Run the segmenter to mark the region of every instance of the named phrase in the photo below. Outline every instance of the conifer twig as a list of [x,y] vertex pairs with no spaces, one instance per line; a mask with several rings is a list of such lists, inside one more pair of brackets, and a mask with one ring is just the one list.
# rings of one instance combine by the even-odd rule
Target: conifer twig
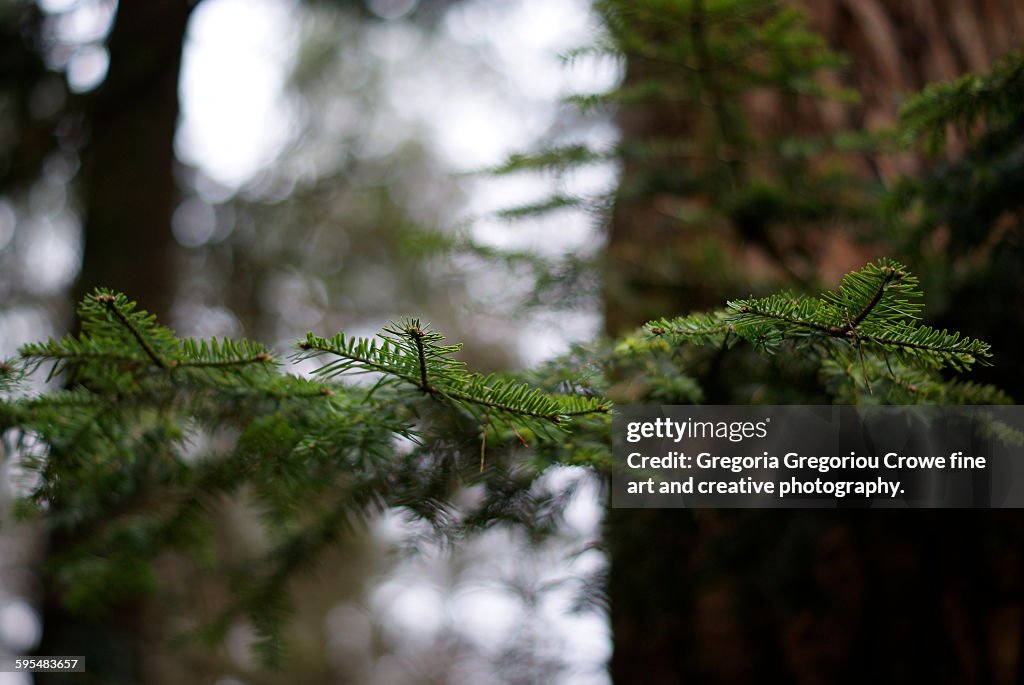
[[438,344],[444,337],[421,326],[415,319],[386,327],[382,336],[386,342],[380,347],[368,341],[346,338],[340,334],[330,341],[310,335],[298,345],[305,352],[296,358],[303,359],[329,353],[341,359],[323,365],[316,373],[331,376],[347,373],[357,374],[372,371],[405,382],[434,397],[459,404],[478,417],[483,413],[497,413],[559,425],[567,418],[609,412],[610,404],[596,401],[575,402],[570,398],[546,395],[524,384],[519,384],[492,376],[484,377],[466,371],[461,363],[450,357],[460,346],[443,346]]
[[410,326],[406,330],[413,340],[417,350],[420,376],[420,389],[427,393],[433,394],[436,390],[428,383],[427,370],[427,365],[423,343],[424,331],[417,326]]
[[215,360],[185,360],[177,362],[177,366],[195,368],[228,368],[258,364],[272,361],[273,357],[268,353],[259,353],[249,357],[235,359]]
[[120,311],[116,305],[116,297],[108,293],[99,293],[94,296],[96,301],[104,305],[133,336],[156,366],[166,370],[168,367],[164,361],[156,352],[138,329],[124,313]]
[[898,275],[902,275],[902,272],[889,268],[883,269],[884,277],[879,284],[870,300],[863,308],[852,320],[848,320],[847,330],[852,330],[866,318],[870,314],[880,301],[885,292],[887,286],[892,279]]

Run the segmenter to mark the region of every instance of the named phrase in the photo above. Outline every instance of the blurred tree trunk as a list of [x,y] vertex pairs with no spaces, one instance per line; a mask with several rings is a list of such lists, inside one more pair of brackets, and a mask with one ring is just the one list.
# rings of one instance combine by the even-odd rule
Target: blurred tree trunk
[[[123,291],[161,319],[168,320],[175,290],[173,263],[175,244],[171,231],[171,218],[179,195],[174,176],[174,138],[179,114],[178,79],[188,20],[196,2],[190,0],[120,0],[108,43],[109,74],[87,105],[88,138],[83,153],[81,196],[84,228],[84,253],[75,300],[99,286]],[[47,583],[43,609],[44,636],[38,652],[43,655],[84,655],[88,671],[98,683],[172,683],[173,677],[147,667],[160,640],[160,625],[147,600],[128,600],[102,617],[83,617],[69,613],[64,606],[59,580]],[[48,555],[56,558],[90,533],[82,525],[51,534]],[[78,675],[38,674],[37,683],[77,682]]]
[[[783,682],[805,683],[914,682],[979,683],[1024,683],[1021,554],[1022,518],[1014,512],[982,511],[737,512],[609,509],[605,525],[611,561],[610,593],[614,649],[610,669],[615,684]],[[850,59],[845,83],[863,95],[860,105],[821,104],[792,116],[769,97],[744,103],[754,131],[829,131],[878,127],[895,123],[900,99],[929,82],[984,68],[1019,44],[1024,32],[1024,4],[1013,0],[802,0],[816,29]],[[724,299],[748,292],[718,292],[713,279],[688,280],[683,267],[670,272],[657,265],[688,247],[669,206],[702,202],[649,181],[660,169],[626,159],[612,217],[605,278],[605,323],[608,334],[623,334],[654,316],[673,315],[720,305]],[[624,106],[619,118],[623,145],[699,136],[683,107],[656,103]],[[862,264],[866,256],[832,226],[823,249],[816,254],[818,274],[826,280]],[[744,278],[768,272],[783,286],[794,265],[775,264],[755,245],[733,244],[729,268]],[[862,157],[850,160],[860,172],[885,182],[918,168],[913,157]],[[625,83],[642,81],[651,64],[627,57]],[[712,549],[731,548],[732,565],[711,567]],[[732,233],[712,239],[744,243],[748,237]],[[667,177],[677,160],[669,160],[661,169]]]
[[[748,125],[757,136],[826,133],[841,130],[875,130],[895,124],[901,100],[927,84],[986,69],[996,58],[1019,46],[1024,30],[1024,5],[1014,0],[959,1],[955,0],[803,0],[793,3],[809,11],[812,26],[851,61],[840,84],[836,74],[826,74],[829,85],[847,85],[863,96],[860,104],[805,100],[796,107],[771,93],[753,93],[744,104]],[[604,290],[605,326],[608,333],[623,333],[655,317],[719,306],[723,296],[736,296],[735,292],[724,293],[716,276],[678,268],[682,259],[694,260],[693,252],[714,244],[730,254],[727,269],[750,282],[765,277],[784,287],[794,287],[791,276],[800,271],[795,254],[766,254],[750,236],[734,232],[681,230],[678,215],[701,208],[702,198],[680,189],[679,168],[702,173],[707,161],[667,156],[663,158],[625,158],[610,228]],[[689,103],[662,101],[650,104],[631,104],[620,111],[618,122],[624,147],[655,141],[699,139],[717,132],[699,129]],[[817,264],[807,279],[831,282],[878,252],[853,246],[840,231],[831,231],[815,254]],[[848,156],[845,162],[865,175],[887,182],[919,170],[920,161],[909,155]],[[651,59],[627,59],[625,85],[640,83],[664,67]],[[647,36],[650,41],[664,40],[656,34]]]
[[120,2],[108,44],[110,71],[95,95],[88,114],[89,138],[84,151],[82,196],[85,241],[82,270],[78,282],[79,297],[99,285],[122,291],[166,322],[174,292],[173,258],[175,243],[169,226],[179,193],[174,178],[174,138],[179,115],[178,86],[182,50],[189,16],[196,3],[191,0],[129,0]]

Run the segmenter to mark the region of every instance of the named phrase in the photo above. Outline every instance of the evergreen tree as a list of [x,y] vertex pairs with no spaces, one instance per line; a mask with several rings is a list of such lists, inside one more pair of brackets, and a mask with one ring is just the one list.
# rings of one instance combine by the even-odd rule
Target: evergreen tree
[[[594,396],[615,365],[678,363],[703,346],[724,351],[743,341],[764,354],[789,350],[785,365],[803,364],[835,398],[872,396],[880,400],[1006,401],[994,389],[942,379],[941,368],[966,369],[990,355],[987,344],[917,324],[916,280],[900,264],[884,261],[848,275],[839,288],[815,299],[791,295],[732,301],[726,311],[650,323],[646,333],[623,340],[616,351],[592,361],[592,372],[571,395],[553,395],[510,377],[472,375],[453,356],[459,349],[416,319],[392,323],[374,340],[309,335],[297,344],[296,361],[317,360],[311,379],[280,373],[267,349],[248,341],[179,339],[123,296],[99,290],[82,301],[80,334],[22,346],[20,360],[4,362],[0,420],[10,458],[37,475],[36,485],[19,505],[22,515],[40,517],[52,531],[72,531],[74,543],[50,564],[52,577],[70,610],[96,616],[115,610],[136,593],[161,592],[153,565],[171,549],[188,555],[197,570],[221,577],[229,601],[194,636],[217,641],[239,617],[249,620],[259,633],[258,651],[267,664],[281,664],[284,644],[281,629],[290,608],[286,585],[371,512],[398,506],[439,525],[455,486],[480,480],[488,490],[480,511],[467,517],[475,527],[514,519],[530,525],[537,511],[523,510],[522,487],[509,445],[540,442],[534,464],[571,463],[608,473],[608,402]],[[253,499],[262,515],[267,551],[239,568],[221,566],[211,542],[210,507],[219,497],[244,495]],[[26,395],[18,389],[33,373],[63,380],[64,389]],[[679,386],[688,371],[684,366],[661,374]],[[93,655],[97,675],[110,668]],[[699,386],[690,387],[690,400],[699,399]]]
[[[80,334],[22,347],[22,358],[0,364],[0,422],[6,454],[38,477],[18,509],[70,541],[50,565],[50,581],[71,610],[93,616],[111,615],[134,593],[165,592],[154,566],[171,550],[185,555],[194,570],[219,579],[223,601],[193,637],[216,642],[238,620],[248,620],[259,632],[258,650],[266,663],[282,664],[290,582],[374,511],[396,506],[423,518],[442,534],[512,522],[542,536],[551,508],[530,494],[531,483],[548,464],[577,464],[608,475],[608,397],[620,402],[1008,402],[1000,390],[955,377],[990,359],[988,344],[921,322],[916,280],[902,264],[884,259],[847,275],[836,289],[818,296],[763,292],[771,280],[821,281],[813,255],[796,256],[788,248],[813,239],[815,221],[838,216],[857,222],[872,214],[857,178],[818,165],[853,139],[773,136],[746,126],[739,103],[767,87],[782,100],[822,94],[814,74],[836,61],[793,12],[777,2],[602,3],[614,48],[649,66],[633,73],[610,99],[624,105],[676,98],[700,113],[689,125],[691,141],[626,141],[612,152],[567,148],[516,160],[508,168],[561,167],[615,157],[642,169],[617,195],[615,213],[643,225],[642,206],[630,200],[655,194],[696,198],[696,203],[669,201],[670,234],[682,226],[680,243],[648,271],[639,251],[625,258],[623,309],[648,290],[633,287],[652,273],[669,277],[654,290],[684,290],[687,307],[717,305],[702,288],[733,255],[771,264],[754,294],[707,313],[678,316],[673,296],[660,299],[645,330],[574,354],[524,378],[471,375],[439,334],[412,318],[388,325],[377,340],[308,336],[299,342],[296,362],[319,364],[312,378],[281,373],[267,348],[248,341],[179,339],[121,295],[99,290],[82,300]],[[595,582],[593,603],[611,602],[617,652],[611,669],[617,681],[674,682],[689,677],[720,681],[760,678],[849,680],[917,678],[979,680],[1004,673],[983,660],[991,645],[976,627],[1008,603],[977,589],[1020,580],[1001,548],[1014,543],[1015,520],[990,516],[896,518],[885,514],[852,524],[844,515],[612,512],[607,543],[613,563],[611,583]],[[905,136],[933,140],[952,120],[965,124],[968,154],[905,189],[898,199],[921,235],[1012,259],[1016,227],[1010,193],[1019,165],[1019,59],[991,73],[928,91],[906,110]],[[265,553],[241,565],[224,564],[211,539],[213,509],[223,497],[250,499],[261,512]],[[481,506],[453,522],[451,493],[470,482],[486,488]],[[720,232],[747,246],[735,253],[729,239],[693,261],[694,241],[716,243]],[[25,381],[45,374],[64,388],[31,395]],[[938,255],[928,272],[954,275]],[[735,286],[729,273],[715,287]],[[97,656],[89,668],[109,668]]]
[[[179,64],[191,15],[199,2],[87,2],[41,8],[31,0],[4,3],[0,16],[5,37],[0,119],[5,134],[0,145],[0,244],[0,339],[23,319],[44,330],[73,326],[73,301],[99,283],[126,290],[166,321],[207,331],[249,335],[277,345],[280,322],[336,317],[329,325],[354,326],[381,318],[381,309],[427,312],[448,330],[457,330],[449,302],[462,298],[456,279],[443,279],[401,251],[406,238],[431,210],[453,211],[460,201],[452,182],[409,130],[401,147],[387,156],[366,153],[365,140],[383,107],[378,78],[381,58],[372,58],[374,30],[387,22],[374,13],[374,2],[305,3],[296,11],[298,30],[308,29],[290,86],[304,97],[310,123],[282,163],[232,195],[177,159],[172,150],[178,119]],[[77,627],[47,596],[43,601],[45,651],[53,654],[85,633],[97,641],[109,630],[108,644],[126,644],[139,655],[146,653],[147,627],[161,611],[152,606],[124,607],[116,619]],[[62,72],[78,50],[106,51],[111,66],[94,90],[75,93]],[[67,280],[54,284],[54,252],[47,242],[46,269],[29,269],[24,247],[38,242],[51,225],[64,230]],[[205,244],[182,247],[171,232],[171,216],[179,208],[178,229],[215,221]],[[426,33],[449,3],[420,2],[408,19],[410,30]],[[84,16],[100,27],[86,45],[68,43],[67,25],[80,25]],[[350,295],[372,278],[379,280],[373,303]],[[327,116],[339,103],[357,102],[358,114],[348,117]],[[43,548],[60,557],[65,535],[58,532]],[[509,354],[496,349],[490,367],[502,367]],[[20,333],[0,341],[9,352]],[[78,288],[69,286],[82,257]],[[210,207],[199,188],[221,200]],[[290,340],[294,328],[286,322],[281,328]],[[421,178],[432,179],[431,189],[420,189]],[[77,635],[60,641],[63,629]],[[310,166],[310,148],[319,154]]]
[[[394,505],[431,519],[443,516],[444,500],[462,477],[484,471],[487,441],[562,433],[574,418],[608,411],[608,404],[590,397],[548,395],[512,379],[469,374],[440,335],[412,319],[388,326],[377,341],[309,336],[298,344],[297,361],[324,358],[313,381],[278,372],[267,348],[244,341],[179,339],[122,296],[99,290],[82,301],[80,334],[22,347],[21,362],[3,364],[5,398],[0,426],[11,441],[6,450],[22,467],[39,474],[38,485],[22,504],[44,517],[49,530],[67,535],[68,549],[52,561],[53,579],[67,608],[91,616],[118,610],[142,591],[157,589],[153,565],[169,550],[186,551],[205,574],[220,574],[231,599],[203,634],[219,638],[239,616],[249,619],[264,639],[258,644],[267,662],[276,664],[282,644],[279,631],[288,606],[284,587],[295,572],[308,567],[324,549],[372,513]],[[210,536],[209,509],[218,498],[245,493],[263,514],[269,550],[243,568],[219,568]],[[432,414],[451,406],[463,413],[455,444],[465,444],[465,431],[479,434],[479,446],[471,454],[426,441]],[[66,389],[17,399],[17,382],[45,365],[48,378],[60,378]],[[87,657],[99,675],[122,678],[101,645]],[[497,490],[495,516],[509,482],[505,466],[480,477]],[[330,378],[373,374],[373,382],[341,385]],[[77,635],[87,649],[88,636]]]
[[[1000,321],[988,336],[1002,352],[998,383],[1016,395],[1024,385],[1022,358],[1016,341],[1021,333],[1021,317],[1004,315],[1010,311],[1024,311],[1021,242],[1022,199],[1016,190],[1024,180],[1024,123],[1019,104],[1024,91],[1024,54],[1018,51],[1001,59],[989,73],[967,75],[949,82],[931,85],[909,100],[901,111],[899,142],[926,155],[929,165],[921,175],[902,179],[888,198],[893,227],[901,239],[898,250],[905,254],[918,253],[926,288],[943,288],[947,294],[937,304],[936,321],[975,333]],[[995,372],[982,376],[995,380]]]

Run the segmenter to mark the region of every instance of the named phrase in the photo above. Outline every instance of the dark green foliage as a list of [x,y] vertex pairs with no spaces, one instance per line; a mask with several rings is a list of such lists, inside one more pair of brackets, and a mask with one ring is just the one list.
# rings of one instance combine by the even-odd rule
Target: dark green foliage
[[891,233],[898,237],[897,251],[913,256],[925,287],[942,297],[933,301],[932,316],[942,325],[985,336],[1004,353],[998,372],[982,373],[981,378],[997,382],[1017,394],[1024,385],[1017,341],[1022,333],[1022,318],[1008,313],[1024,311],[1024,243],[1022,239],[1024,207],[1024,116],[1020,104],[1024,95],[1024,54],[1018,52],[1003,59],[989,73],[968,75],[949,83],[931,85],[908,101],[902,111],[898,135],[904,144],[921,149],[932,163],[918,176],[901,180],[889,197]]
[[824,336],[841,341],[860,352],[867,350],[883,356],[887,353],[918,366],[966,368],[989,355],[989,345],[915,323],[922,305],[907,298],[921,295],[916,290],[917,279],[909,275],[901,265],[883,261],[878,266],[869,265],[864,270],[847,275],[837,291],[827,292],[820,299],[783,295],[730,302],[729,307],[743,316],[732,325],[738,335],[772,351],[788,336]]
[[[644,328],[650,334],[675,346],[692,343],[727,347],[741,340],[751,343],[754,348],[771,354],[810,355],[826,388],[845,401],[857,401],[862,392],[873,394],[877,385],[885,389],[880,400],[894,402],[941,401],[949,403],[1006,402],[1006,398],[996,390],[971,384],[948,383],[938,372],[947,368],[962,372],[976,364],[987,364],[991,355],[989,344],[918,323],[922,307],[917,279],[902,265],[890,260],[882,260],[844,277],[839,287],[816,298],[788,293],[730,301],[727,310],[651,322]],[[634,348],[643,350],[643,341],[635,341]]]
[[414,319],[388,325],[380,336],[383,342],[347,339],[341,333],[328,341],[311,335],[298,344],[302,352],[295,357],[297,361],[329,355],[335,357],[315,371],[317,375],[330,378],[343,374],[382,373],[371,393],[382,385],[400,382],[417,388],[424,394],[455,404],[486,424],[492,420],[502,421],[515,431],[519,427],[545,432],[552,426],[562,426],[574,416],[608,412],[610,405],[597,399],[568,395],[548,395],[527,385],[494,375],[483,376],[469,373],[464,364],[453,357],[462,346],[440,344],[445,338]]
[[[442,345],[443,337],[413,319],[388,326],[377,341],[309,336],[299,344],[298,360],[325,358],[312,379],[281,373],[268,350],[248,341],[180,339],[123,296],[99,290],[82,301],[80,334],[21,347],[21,362],[6,362],[0,371],[6,394],[0,401],[0,431],[6,431],[8,455],[39,478],[18,510],[43,517],[49,529],[62,531],[73,540],[68,550],[49,564],[69,609],[99,615],[138,593],[158,588],[152,565],[171,549],[186,553],[224,584],[233,598],[203,635],[221,635],[235,620],[248,619],[260,635],[260,652],[272,662],[280,658],[282,620],[287,616],[287,582],[374,513],[396,505],[429,519],[447,506],[445,499],[473,476],[473,465],[488,431],[495,449],[512,436],[562,433],[572,417],[607,413],[610,405],[596,396],[551,396],[507,377],[471,375],[453,356],[459,346]],[[241,569],[225,567],[211,551],[211,507],[226,497],[244,499],[261,515],[268,552]],[[479,425],[476,450],[461,444],[454,457],[460,465],[440,480],[432,477],[448,457],[441,440],[427,441],[447,421],[472,439]],[[41,369],[65,387],[38,395],[17,395],[25,376]],[[504,485],[492,493],[484,520],[496,521],[512,490],[527,488],[532,476],[523,472],[512,489]],[[498,488],[507,469],[500,465],[478,477]],[[340,381],[363,374],[375,375],[371,385]]]
[[[248,620],[259,633],[258,649],[268,663],[281,663],[283,623],[289,615],[288,583],[377,512],[395,506],[430,524],[438,535],[451,539],[496,525],[519,525],[536,541],[555,530],[569,494],[538,491],[536,477],[552,464],[583,466],[605,475],[610,471],[608,402],[795,402],[1006,403],[1010,398],[991,386],[950,376],[988,362],[988,344],[922,323],[917,279],[902,265],[885,259],[846,276],[838,288],[816,297],[787,293],[733,300],[722,310],[652,321],[644,330],[613,343],[598,343],[522,377],[474,375],[455,357],[460,349],[414,318],[392,323],[374,340],[307,335],[295,359],[319,363],[312,378],[282,373],[267,348],[245,341],[180,339],[122,296],[101,290],[81,302],[82,334],[23,346],[20,359],[0,363],[0,426],[5,454],[39,477],[17,509],[75,540],[48,568],[70,608],[95,615],[109,610],[132,594],[160,589],[155,563],[170,551],[181,553],[224,586],[228,599],[198,637],[218,640],[239,620]],[[813,74],[839,63],[805,27],[803,16],[777,2],[601,2],[609,32],[603,51],[648,64],[642,76],[588,102],[621,106],[662,101],[695,108],[697,119],[691,137],[629,141],[604,152],[573,144],[510,159],[500,172],[535,170],[557,173],[602,162],[641,163],[638,185],[621,189],[622,198],[654,192],[701,198],[700,204],[675,205],[672,219],[679,230],[710,226],[772,243],[769,226],[816,223],[835,214],[870,215],[845,174],[813,163],[832,150],[849,150],[863,141],[842,135],[814,140],[760,135],[748,127],[738,100],[752,88],[766,87],[792,97],[825,96]],[[991,248],[996,255],[1013,254],[1016,222],[1003,234],[991,228],[1015,209],[1013,189],[1020,170],[1022,120],[1015,109],[1021,74],[1019,58],[992,74],[928,91],[906,109],[906,130],[913,139],[942,142],[937,130],[955,122],[974,140],[965,156],[904,187],[900,206],[919,219],[919,237],[950,227],[948,250]],[[211,539],[215,509],[225,499],[244,502],[259,513],[266,548],[256,559],[225,561]],[[546,281],[578,298],[589,266],[579,260]],[[526,214],[572,206],[607,208],[610,199],[561,196],[517,212]],[[480,505],[460,512],[451,497],[459,488],[478,482],[485,488]],[[64,387],[41,394],[26,394],[26,380],[38,370]],[[541,257],[499,255],[544,273]],[[666,254],[671,273],[693,276],[677,255]],[[688,256],[712,277],[707,254],[693,248]],[[601,606],[604,579],[597,579],[590,600]]]
[[[571,493],[536,490],[535,479],[550,464],[582,465],[609,473],[609,394],[629,401],[698,402],[714,398],[716,369],[771,377],[764,364],[748,358],[744,349],[772,353],[789,349],[786,365],[815,377],[835,401],[1006,401],[996,391],[975,384],[943,381],[939,368],[965,369],[989,356],[986,344],[918,325],[917,282],[902,265],[885,260],[848,275],[836,290],[815,298],[786,295],[733,301],[725,311],[654,322],[615,346],[583,350],[529,375],[529,384],[511,377],[474,375],[454,356],[460,349],[414,318],[388,325],[376,340],[308,335],[298,346],[296,361],[318,361],[312,379],[280,373],[266,349],[250,342],[180,340],[121,295],[98,290],[81,305],[82,334],[22,347],[22,361],[0,368],[8,389],[0,413],[11,456],[39,476],[20,511],[39,514],[51,529],[65,531],[76,542],[49,567],[70,609],[99,615],[134,594],[159,588],[152,564],[171,549],[183,552],[223,583],[231,599],[197,636],[217,640],[238,620],[247,619],[259,634],[258,649],[268,663],[281,663],[288,583],[376,511],[397,506],[430,523],[440,535],[456,537],[495,525],[516,525],[537,541],[554,532]],[[224,497],[243,497],[260,513],[268,546],[260,558],[225,566],[211,546],[210,509]],[[63,389],[18,398],[16,376],[42,368],[65,383]],[[479,506],[455,516],[451,494],[473,479],[486,485]],[[366,376],[370,382],[339,383],[353,376]],[[779,386],[793,383],[783,373]]]
[[[954,82],[932,85],[910,100],[902,110],[899,132],[907,144],[920,144],[933,155],[945,152],[950,131],[955,131],[959,146],[968,143],[967,150],[958,159],[938,165],[921,179],[907,179],[897,189],[892,198],[894,207],[910,212],[911,225],[918,225],[911,239],[921,239],[942,226],[949,229],[948,248],[954,257],[985,243],[1000,220],[1020,208],[1020,188],[1024,180],[1024,115],[1019,107],[1024,95],[1024,54],[1018,54],[1001,61],[988,75],[969,74]],[[1004,236],[996,236],[995,241],[1002,242]]]
[[968,74],[951,82],[929,85],[905,104],[901,112],[901,135],[909,142],[923,140],[933,154],[943,150],[947,141],[948,127],[953,125],[961,134],[968,133],[980,122],[988,132],[1020,125],[1020,104],[1024,97],[1024,52],[1005,57],[987,74]]

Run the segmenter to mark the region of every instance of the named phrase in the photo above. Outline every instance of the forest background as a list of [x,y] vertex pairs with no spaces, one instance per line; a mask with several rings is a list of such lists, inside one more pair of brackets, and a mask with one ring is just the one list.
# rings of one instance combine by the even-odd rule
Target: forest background
[[[525,154],[511,156],[491,172],[516,179],[540,172],[539,197],[507,203],[507,229],[490,217],[469,228],[454,211],[464,191],[395,103],[433,101],[413,78],[391,82],[395,62],[414,63],[454,30],[465,38],[501,16],[506,3],[309,3],[293,8],[303,28],[289,80],[296,132],[262,171],[240,185],[225,184],[191,163],[178,125],[181,55],[191,16],[208,5],[167,2],[4,3],[3,203],[0,207],[4,350],[72,327],[71,305],[100,285],[121,290],[184,335],[245,337],[278,345],[311,330],[365,334],[408,312],[467,345],[475,369],[509,368],[514,347],[538,354],[544,326],[620,336],[653,319],[720,307],[726,299],[790,288],[807,293],[834,286],[841,275],[881,256],[897,256],[922,278],[929,322],[989,341],[997,351],[995,370],[972,375],[1019,397],[1021,365],[1013,353],[1021,324],[1020,165],[1019,58],[990,75],[920,95],[897,129],[897,110],[924,84],[987,71],[1017,45],[1022,11],[1013,3],[806,2],[808,24],[786,4],[771,2],[601,2],[593,8],[594,35],[568,61],[606,63],[607,93],[574,97]],[[514,573],[471,565],[473,545],[459,525],[421,527],[389,507],[381,519],[402,546],[430,549],[438,537],[452,543],[444,573],[405,633],[372,614],[373,576],[407,562],[381,552],[379,536],[344,535],[319,574],[291,584],[291,640],[238,621],[220,651],[164,643],[192,615],[152,599],[128,599],[111,616],[67,618],[64,585],[25,571],[53,567],[30,557],[14,570],[10,587],[40,604],[45,627],[42,651],[91,638],[106,680],[177,682],[191,674],[264,683],[287,679],[406,682],[603,682],[601,647],[591,645],[589,663],[572,663],[580,649],[542,627],[571,597],[611,618],[614,681],[671,682],[687,671],[720,682],[744,682],[757,673],[782,673],[802,682],[859,678],[885,662],[890,679],[938,672],[958,682],[1011,682],[1023,672],[1019,517],[988,511],[912,518],[607,512],[602,529],[578,507],[576,527],[562,515],[575,490],[599,491],[600,470],[558,469],[537,481],[535,460],[495,446],[486,494],[504,484],[522,496],[484,514],[477,526],[511,538],[523,563]],[[693,358],[642,353],[638,366],[614,360],[623,348],[598,345],[548,367],[532,380],[555,390],[608,395],[617,401],[851,401],[927,387],[916,375],[840,385],[792,360],[717,353]],[[454,625],[451,600],[497,578],[506,586],[488,598],[511,617],[500,645],[477,641]],[[216,507],[221,543],[241,560],[264,550],[260,535],[239,535],[251,515],[245,497]],[[461,456],[456,498],[431,513],[454,518],[478,496]],[[264,670],[244,646],[263,646],[273,658],[280,641],[292,644],[287,676]],[[463,44],[444,59],[488,82],[495,67]],[[934,382],[940,400],[1004,399],[980,386],[949,386]],[[51,534],[47,557],[58,558],[77,537]],[[182,567],[164,558],[155,577],[171,587]],[[25,455],[24,435],[9,432],[4,454]],[[456,135],[468,149],[488,144],[467,128]],[[576,551],[577,569],[552,560]],[[581,237],[560,245],[568,225]]]

